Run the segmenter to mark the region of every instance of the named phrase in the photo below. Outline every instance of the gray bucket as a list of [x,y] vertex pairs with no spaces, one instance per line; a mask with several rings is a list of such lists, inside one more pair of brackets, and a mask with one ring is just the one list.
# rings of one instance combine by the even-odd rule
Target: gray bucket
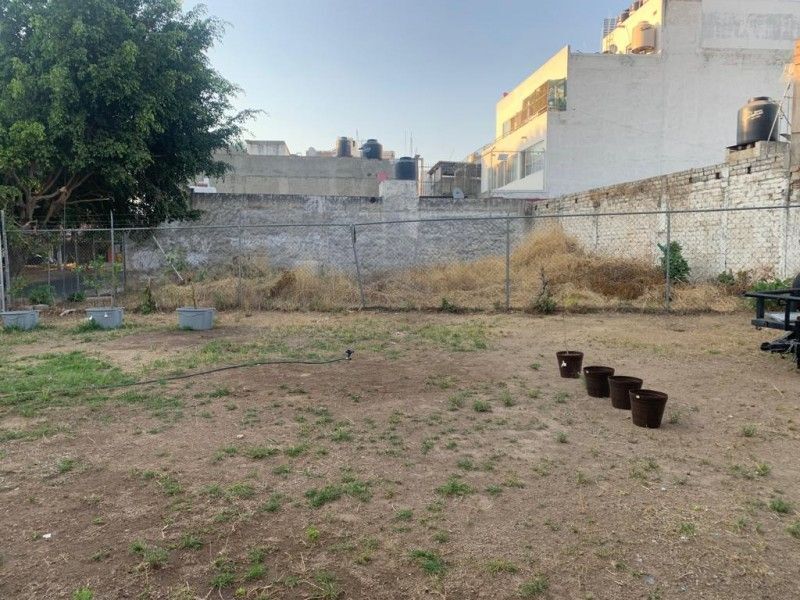
[[87,308],[86,313],[89,319],[97,324],[101,329],[115,329],[121,327],[123,323],[123,309],[115,307],[108,307],[106,308]]
[[197,330],[209,330],[213,328],[215,309],[211,308],[195,308],[183,307],[176,310],[178,317],[178,325],[180,329]]
[[4,327],[8,329],[30,330],[36,328],[38,324],[39,311],[34,310],[28,310],[24,311],[10,311],[1,313]]

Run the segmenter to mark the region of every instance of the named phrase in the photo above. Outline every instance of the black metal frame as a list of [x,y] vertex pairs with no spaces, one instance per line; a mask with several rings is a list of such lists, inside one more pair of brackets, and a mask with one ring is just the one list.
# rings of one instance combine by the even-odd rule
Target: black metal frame
[[[800,309],[800,288],[777,290],[766,292],[748,292],[743,295],[756,300],[756,318],[750,322],[758,329],[764,328],[781,330],[787,333],[772,342],[766,342],[760,346],[763,351],[785,354],[794,353],[798,369],[800,366],[800,317],[793,322],[791,318],[791,313]],[[767,301],[775,302],[784,309],[784,321],[776,321],[765,318]]]

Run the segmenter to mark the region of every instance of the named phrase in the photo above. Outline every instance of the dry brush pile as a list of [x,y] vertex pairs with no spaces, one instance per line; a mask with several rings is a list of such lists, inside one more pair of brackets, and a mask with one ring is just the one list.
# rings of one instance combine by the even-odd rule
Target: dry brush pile
[[[588,253],[558,227],[533,232],[512,253],[510,266],[512,307],[535,312],[609,310],[655,311],[663,308],[665,291],[664,276],[660,268],[646,261]],[[357,282],[351,274],[335,271],[316,271],[306,268],[283,270],[273,269],[264,261],[250,260],[241,265],[241,277],[236,276],[238,269],[207,273],[194,285],[198,304],[222,309],[337,310],[359,307],[360,298]],[[471,309],[490,310],[504,307],[505,289],[505,262],[504,257],[493,256],[471,261],[422,266],[365,277],[364,290],[368,306],[405,309]],[[677,311],[731,312],[742,306],[741,301],[724,286],[708,282],[675,285],[672,292],[672,308]],[[191,304],[192,292],[189,286],[170,282],[152,289],[159,309],[170,309]]]

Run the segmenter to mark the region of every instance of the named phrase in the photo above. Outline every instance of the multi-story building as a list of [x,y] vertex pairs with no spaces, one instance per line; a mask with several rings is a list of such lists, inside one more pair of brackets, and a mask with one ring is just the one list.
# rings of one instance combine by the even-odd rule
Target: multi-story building
[[604,23],[601,53],[579,53],[565,47],[496,104],[496,140],[482,148],[482,194],[546,198],[719,162],[724,148],[736,142],[736,113],[751,97],[766,96],[785,101],[789,83],[783,73],[791,58],[794,40],[800,36],[800,0],[637,0],[616,19]]

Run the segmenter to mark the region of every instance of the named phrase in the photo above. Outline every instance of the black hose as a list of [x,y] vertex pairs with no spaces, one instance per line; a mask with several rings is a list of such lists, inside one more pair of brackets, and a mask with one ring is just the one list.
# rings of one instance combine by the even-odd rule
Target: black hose
[[[98,386],[89,386],[84,388],[55,390],[48,390],[49,393],[68,393],[72,395],[82,392],[102,390],[117,389],[147,385],[158,384],[212,374],[230,370],[271,365],[289,365],[293,364],[304,365],[326,365],[351,360],[354,350],[347,349],[344,356],[339,358],[315,361],[311,360],[281,360],[257,361],[232,365],[186,374],[163,377],[147,380]],[[0,398],[20,396],[38,392],[30,391],[0,395]]]

